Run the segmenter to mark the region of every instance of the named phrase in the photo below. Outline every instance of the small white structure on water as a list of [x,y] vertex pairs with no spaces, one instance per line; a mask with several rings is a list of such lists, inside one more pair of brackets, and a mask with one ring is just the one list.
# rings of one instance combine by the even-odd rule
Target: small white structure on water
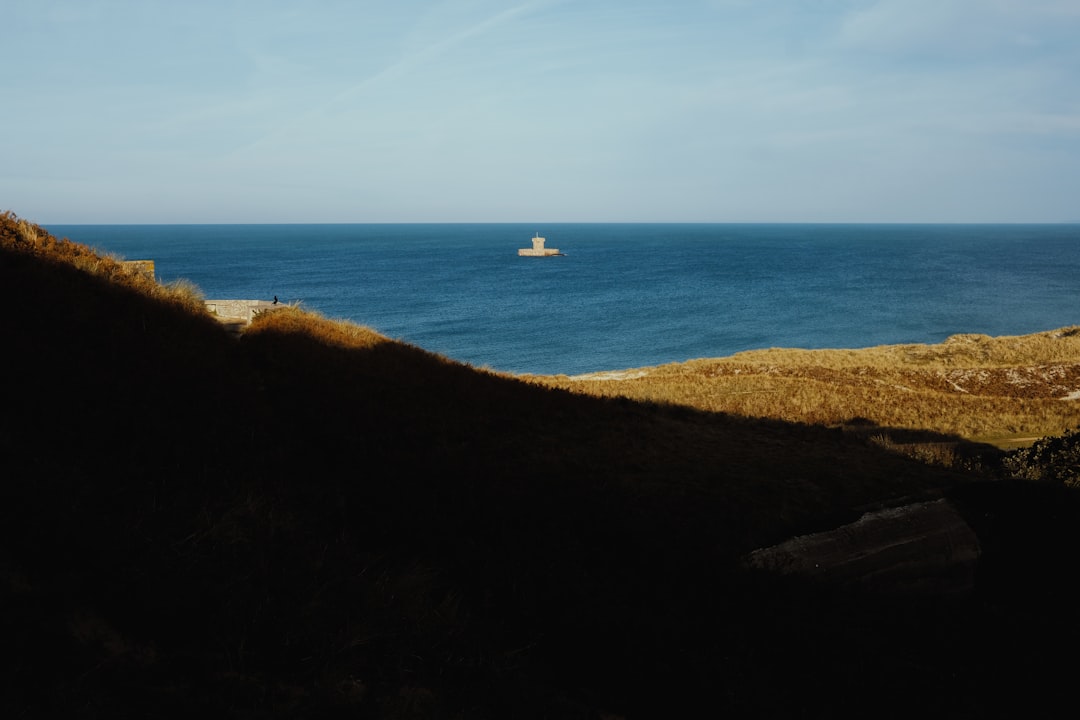
[[558,249],[550,248],[545,248],[545,238],[541,237],[537,234],[532,240],[532,248],[521,248],[517,251],[519,256],[538,257],[546,257],[560,255],[564,255]]

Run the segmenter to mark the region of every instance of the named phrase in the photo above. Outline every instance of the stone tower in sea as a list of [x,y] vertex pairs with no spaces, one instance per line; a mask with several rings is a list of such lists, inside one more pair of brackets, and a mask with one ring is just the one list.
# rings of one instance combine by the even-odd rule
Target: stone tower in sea
[[545,257],[549,256],[562,255],[558,249],[550,248],[545,248],[545,238],[541,237],[537,234],[532,240],[532,248],[521,248],[517,251],[519,256],[539,257]]

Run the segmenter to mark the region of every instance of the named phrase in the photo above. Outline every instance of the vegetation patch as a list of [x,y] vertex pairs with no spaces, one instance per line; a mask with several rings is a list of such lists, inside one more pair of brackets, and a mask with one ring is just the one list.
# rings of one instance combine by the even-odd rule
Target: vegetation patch
[[596,376],[525,376],[531,382],[586,394],[683,405],[705,411],[839,427],[871,423],[885,434],[894,430],[929,431],[971,442],[988,442],[1006,448],[1019,437],[1028,443],[1039,437],[1057,435],[1080,424],[1080,404],[1075,399],[1080,389],[1080,333],[1073,327],[1021,336],[994,338],[978,335],[957,335],[938,345],[897,345],[854,350],[765,350],[740,353],[728,358],[704,359]]

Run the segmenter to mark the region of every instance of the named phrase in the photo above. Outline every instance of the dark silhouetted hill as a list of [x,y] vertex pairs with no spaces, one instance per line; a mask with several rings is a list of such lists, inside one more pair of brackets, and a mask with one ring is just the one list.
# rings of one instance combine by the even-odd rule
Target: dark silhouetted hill
[[[1077,498],[1061,486],[992,482],[928,467],[829,429],[571,394],[480,371],[357,327],[288,308],[261,316],[237,341],[204,311],[190,288],[166,288],[8,213],[0,218],[0,284],[9,299],[2,316],[0,590],[4,659],[0,705],[6,717],[402,717],[435,718],[738,716],[764,717],[927,714],[969,718],[1006,707],[1038,708],[1062,691],[1073,675],[1055,653],[1077,647],[1068,560],[1076,546]],[[986,567],[977,594],[963,603],[919,604],[845,594],[739,570],[739,559],[754,547],[856,518],[865,509],[944,494],[956,498],[985,542]]]

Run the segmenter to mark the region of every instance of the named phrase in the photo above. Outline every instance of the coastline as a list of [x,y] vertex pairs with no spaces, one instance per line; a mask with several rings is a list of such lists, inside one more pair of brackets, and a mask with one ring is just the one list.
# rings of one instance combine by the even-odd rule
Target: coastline
[[233,226],[63,226],[62,231],[77,241],[128,257],[153,257],[164,281],[187,278],[208,296],[298,300],[329,317],[345,319],[463,362],[515,373],[578,375],[721,356],[764,348],[850,348],[909,342],[937,343],[960,331],[998,336],[1031,332],[1076,323],[1075,278],[1080,277],[1079,226],[643,225],[550,223],[542,227],[551,244],[570,254],[549,262],[516,255],[538,227],[520,224]]
[[958,334],[936,344],[897,344],[855,349],[770,349],[742,352],[723,358],[705,358],[657,366],[572,375],[520,375],[525,381],[584,394],[685,405],[698,410],[825,425],[880,438],[888,445],[904,445],[913,434],[924,434],[919,442],[979,442],[1005,449],[1027,445],[1044,436],[1057,435],[1080,425],[1080,325],[1023,335],[994,337],[976,334]]

